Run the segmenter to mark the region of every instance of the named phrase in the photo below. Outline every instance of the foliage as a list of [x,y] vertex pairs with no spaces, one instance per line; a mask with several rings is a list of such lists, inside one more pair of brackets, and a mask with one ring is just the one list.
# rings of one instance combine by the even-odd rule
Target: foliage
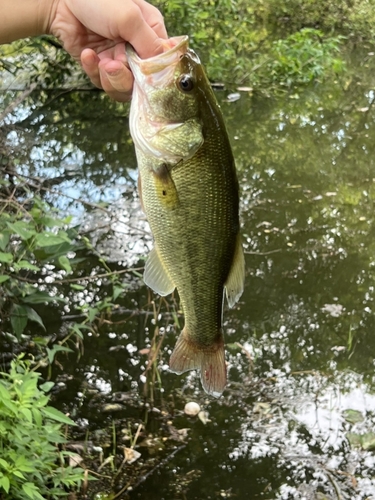
[[[46,327],[37,309],[46,306],[54,309],[67,302],[69,295],[86,288],[81,284],[85,278],[66,278],[77,271],[84,257],[78,255],[84,251],[93,251],[88,239],[78,234],[78,227],[68,227],[72,217],[63,217],[48,203],[28,187],[25,181],[13,184],[8,180],[2,180],[0,184],[0,200],[2,204],[0,215],[0,320],[5,331],[7,325],[11,327],[12,333],[20,340],[27,326],[33,325],[33,329],[38,328],[40,332],[46,333]],[[79,308],[84,314],[82,322],[70,324],[70,334],[57,344],[47,348],[48,340],[39,339],[49,363],[53,361],[55,354],[59,351],[69,352],[70,348],[65,345],[72,336],[82,341],[84,331],[93,327],[94,322],[106,311],[126,288],[117,274],[112,272],[102,258],[101,264],[112,284],[112,294],[100,301],[91,305],[83,304]],[[67,283],[69,292],[62,293],[57,289]],[[18,190],[19,200],[14,195]]]
[[[343,57],[339,52],[342,39],[336,33],[342,33],[357,39],[365,37],[371,39],[373,34],[371,20],[374,16],[365,0],[357,0],[353,5],[331,2],[300,0],[208,0],[203,7],[199,0],[186,1],[182,0],[161,1],[156,3],[163,13],[170,36],[188,34],[193,48],[199,53],[211,79],[224,82],[228,85],[248,84],[260,89],[267,85],[269,90],[305,84],[317,78],[321,79],[341,70]],[[43,89],[62,88],[87,88],[88,81],[78,67],[53,38],[44,36],[22,41],[0,48],[0,67],[16,76],[18,81],[35,81]],[[30,72],[30,53],[34,54]]]
[[279,29],[279,32],[288,30],[289,32],[299,30],[305,27],[311,27],[320,29],[327,33],[335,30],[355,40],[370,40],[374,37],[375,18],[375,14],[372,2],[365,0],[355,0],[343,2],[337,2],[332,0],[253,0],[263,12],[263,17],[266,23]]
[[323,34],[320,30],[305,28],[298,32],[294,33],[285,39],[280,39],[273,42],[271,46],[269,58],[261,70],[263,81],[269,79],[270,83],[277,82],[287,87],[306,84],[323,78],[329,74],[341,73],[344,67],[344,63],[339,54],[340,48],[341,36],[331,37],[324,41]]
[[[72,224],[72,217],[60,213],[47,198],[54,191],[48,183],[37,177],[20,175],[26,170],[19,156],[10,153],[11,143],[0,136],[0,159],[3,176],[0,182],[0,330],[1,342],[10,341],[9,351],[17,352],[31,347],[33,357],[31,362],[12,362],[10,374],[2,373],[0,383],[0,499],[52,498],[65,495],[63,488],[72,489],[79,485],[83,476],[63,464],[68,454],[58,449],[55,444],[64,445],[66,441],[61,434],[61,423],[72,424],[71,420],[48,404],[48,397],[42,393],[53,386],[52,382],[37,388],[38,376],[29,368],[48,367],[50,374],[52,366],[62,366],[57,358],[83,347],[84,332],[94,332],[98,325],[109,315],[128,285],[122,279],[125,270],[113,271],[103,257],[97,253],[79,227]],[[91,300],[85,300],[85,293],[99,281],[106,293]],[[75,321],[63,321],[64,308],[77,313]],[[48,322],[48,316],[53,316],[58,321]],[[17,418],[20,426],[12,425]],[[14,427],[14,436],[8,429]],[[86,263],[89,254],[92,262]]]
[[11,44],[1,46],[0,55],[0,71],[5,70],[12,75],[17,77],[17,88],[21,82],[37,82],[41,88],[48,88],[53,87],[66,86],[74,80],[76,85],[79,77],[81,84],[83,76],[78,64],[71,57],[53,37],[43,36],[27,39],[15,41]]
[[[42,319],[35,309],[35,305],[61,302],[62,298],[46,287],[38,286],[38,279],[44,266],[53,264],[54,269],[61,269],[68,273],[72,270],[71,263],[67,255],[78,247],[72,239],[74,235],[74,230],[63,228],[71,221],[70,217],[61,219],[37,196],[32,196],[31,192],[24,191],[24,202],[20,203],[11,197],[3,200],[3,206],[0,215],[0,262],[2,291],[0,298],[0,309],[4,318],[10,316],[11,324],[15,335],[20,338],[29,320],[36,323],[45,329]],[[5,190],[9,185],[6,181],[2,181],[2,186]]]
[[55,499],[66,495],[65,489],[79,488],[83,480],[83,470],[70,467],[65,465],[65,460],[70,454],[61,448],[66,442],[63,425],[75,425],[72,420],[48,404],[49,400],[48,392],[53,386],[53,382],[46,382],[38,387],[40,374],[33,372],[30,368],[30,362],[23,361],[21,356],[11,363],[10,373],[0,373],[0,498],[7,500],[32,500]]
[[247,83],[258,89],[267,86],[269,91],[280,86],[302,85],[330,75],[333,71],[338,72],[342,70],[343,62],[340,52],[342,38],[330,30],[304,29],[303,22],[298,28],[290,29],[283,27],[283,31],[275,38],[275,27],[281,17],[285,20],[285,13],[274,14],[275,5],[260,0],[246,1],[211,0],[206,3],[203,11],[198,0],[186,3],[181,0],[172,0],[161,4],[170,33],[174,35],[187,33],[190,37],[192,46],[197,50],[206,66],[210,78],[217,81],[223,81],[229,85]]

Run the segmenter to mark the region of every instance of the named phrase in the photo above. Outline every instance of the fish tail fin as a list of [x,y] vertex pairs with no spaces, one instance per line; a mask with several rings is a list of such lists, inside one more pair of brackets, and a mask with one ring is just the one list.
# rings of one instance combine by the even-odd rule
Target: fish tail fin
[[172,372],[180,374],[190,370],[199,369],[201,373],[201,382],[205,392],[215,397],[220,397],[225,388],[227,379],[225,360],[224,341],[223,335],[220,330],[218,337],[212,345],[203,347],[189,339],[184,329],[177,340],[176,345],[171,355],[169,365]]

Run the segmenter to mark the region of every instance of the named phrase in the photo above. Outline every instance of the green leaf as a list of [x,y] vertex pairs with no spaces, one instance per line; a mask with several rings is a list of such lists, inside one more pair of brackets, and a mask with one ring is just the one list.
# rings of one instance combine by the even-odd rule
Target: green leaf
[[54,387],[55,383],[50,381],[48,381],[40,385],[40,390],[42,390],[44,392],[48,392]]
[[57,301],[58,302],[65,302],[65,299],[58,296],[52,296],[50,295],[46,292],[37,291],[34,293],[26,296],[22,299],[24,303],[35,304],[40,304]]
[[10,482],[8,477],[6,476],[4,476],[0,478],[0,488],[4,489],[6,493],[9,493],[10,486]]
[[70,284],[70,287],[75,290],[85,290],[86,287],[82,286],[83,285],[74,284]]
[[46,500],[40,495],[39,491],[39,487],[38,489],[33,483],[27,482],[23,484],[22,485],[22,489],[26,496],[32,500]]
[[88,317],[88,318],[91,324],[93,322],[96,316],[99,311],[98,308],[94,307],[89,307],[87,311]]
[[41,413],[38,408],[33,407],[31,410],[32,412],[35,424],[39,427],[42,427],[42,417]]
[[124,290],[123,288],[118,286],[114,286],[113,289],[113,300],[116,300],[119,296],[121,294],[125,291]]
[[61,267],[68,273],[72,272],[71,264],[70,263],[69,259],[65,256],[60,256],[58,259],[58,261]]
[[50,406],[47,406],[41,409],[41,410],[44,415],[49,418],[58,422],[69,425],[76,426],[75,422],[65,415],[60,411],[55,408]]
[[39,271],[40,269],[41,268],[25,260],[21,260],[15,264],[15,267],[18,269],[23,269],[28,270]]
[[25,476],[18,470],[13,470],[12,473],[14,476],[18,477],[23,480],[25,480]]
[[57,235],[47,232],[41,233],[36,236],[36,245],[40,248],[50,247],[54,246],[59,245],[66,242],[71,243],[71,241],[67,236],[66,234],[60,231]]
[[49,401],[49,396],[45,395],[40,397],[39,398],[37,402],[37,407],[40,408],[41,408],[47,405]]
[[35,466],[32,461],[32,457],[27,457],[23,455],[19,456],[18,456],[15,462],[14,467],[15,467],[21,471],[26,472],[34,472],[35,468]]
[[9,242],[10,237],[9,232],[0,232],[0,250],[4,251],[6,248]]
[[22,334],[26,326],[27,322],[27,310],[24,306],[14,303],[11,310],[11,324],[15,334],[19,338]]
[[10,277],[6,275],[0,275],[0,284],[10,279]]
[[365,450],[374,450],[375,448],[375,433],[371,432],[367,432],[369,433],[366,433],[361,436],[361,440],[362,448]]
[[11,400],[11,396],[9,391],[8,391],[6,387],[4,387],[3,383],[0,382],[0,401],[4,402],[4,400]]
[[29,320],[37,323],[46,331],[45,325],[44,324],[41,318],[37,312],[32,308],[28,306],[26,306],[27,314],[27,316]]
[[357,433],[349,432],[346,433],[346,438],[347,438],[352,448],[359,448],[362,446],[361,437],[362,436]]
[[364,417],[360,411],[351,409],[348,409],[343,411],[343,416],[347,422],[351,423],[352,424],[358,423],[364,421]]
[[32,414],[30,409],[26,408],[20,408],[20,412],[26,419],[29,423],[32,423]]
[[64,346],[58,345],[54,345],[51,350],[49,347],[46,348],[48,359],[51,365],[57,352],[73,352],[72,349],[69,348]]
[[0,252],[0,262],[9,264],[12,263],[13,259],[13,255],[10,253]]
[[0,403],[0,405],[2,404],[11,411],[13,415],[17,417],[18,415],[18,407],[11,401],[7,399],[2,399]]
[[36,230],[30,230],[30,224],[26,222],[22,221],[15,221],[17,222],[13,223],[8,222],[7,225],[12,231],[13,233],[18,235],[23,240],[27,240],[29,239],[36,234]]
[[3,460],[5,459],[0,458],[0,467],[1,465],[4,469],[8,470],[9,466],[10,466],[7,461]]
[[84,324],[80,324],[74,323],[71,327],[71,328],[77,336],[81,339],[85,338],[84,337],[82,330],[91,330],[90,326]]
[[64,225],[64,221],[62,220],[53,218],[49,216],[43,216],[38,219],[38,223],[50,228],[55,227],[60,227]]

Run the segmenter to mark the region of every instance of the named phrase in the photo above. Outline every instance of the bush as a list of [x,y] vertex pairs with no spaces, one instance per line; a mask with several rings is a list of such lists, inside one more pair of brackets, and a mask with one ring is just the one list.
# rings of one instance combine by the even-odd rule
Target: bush
[[58,448],[67,443],[63,431],[63,425],[75,425],[72,420],[56,409],[48,405],[49,399],[47,393],[53,386],[53,382],[47,382],[38,387],[40,374],[32,371],[29,362],[23,360],[21,356],[11,363],[10,373],[0,373],[0,498],[6,500],[34,500],[55,499],[66,495],[65,488],[70,489],[80,486],[83,479],[83,470],[70,467],[65,465],[65,459],[69,456],[68,452]]

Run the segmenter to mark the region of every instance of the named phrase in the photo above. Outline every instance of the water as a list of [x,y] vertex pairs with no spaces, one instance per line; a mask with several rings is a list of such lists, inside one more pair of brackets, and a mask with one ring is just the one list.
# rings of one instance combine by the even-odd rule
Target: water
[[[243,94],[238,102],[225,102],[225,93],[218,93],[235,153],[241,190],[242,235],[246,252],[246,288],[236,308],[224,311],[229,382],[223,397],[216,401],[204,395],[194,372],[180,377],[168,372],[167,363],[179,329],[175,323],[176,313],[182,326],[177,297],[160,302],[131,272],[123,277],[130,282],[129,293],[117,299],[117,307],[85,339],[83,357],[59,358],[62,368],[54,367],[53,374],[59,385],[54,404],[72,414],[82,427],[82,438],[103,446],[105,458],[113,453],[113,428],[117,434],[118,454],[124,444],[129,447],[129,427],[133,438],[140,422],[147,422],[137,440],[140,460],[124,466],[116,478],[109,467],[101,469],[102,480],[89,491],[105,493],[131,485],[119,498],[166,499],[356,499],[375,498],[375,413],[374,258],[375,123],[372,55],[357,55],[345,78],[278,98]],[[25,118],[21,111],[16,130],[9,132],[21,158],[20,169],[24,174],[48,179],[47,197],[85,226],[99,251],[109,256],[115,266],[139,267],[152,244],[136,193],[136,162],[127,126],[127,108],[110,102],[99,93],[69,93],[55,96],[42,108],[37,107]],[[108,284],[100,280],[72,296],[70,309],[43,311],[49,334],[64,331],[70,321],[77,320],[74,304],[105,296]],[[158,365],[163,389],[155,388],[153,403],[145,407],[143,377],[147,356],[138,350],[149,347],[157,326],[165,337]],[[197,401],[207,413],[208,423],[183,415],[185,401]],[[97,261],[88,257],[83,267],[88,274]],[[105,213],[93,205],[105,202]]]

